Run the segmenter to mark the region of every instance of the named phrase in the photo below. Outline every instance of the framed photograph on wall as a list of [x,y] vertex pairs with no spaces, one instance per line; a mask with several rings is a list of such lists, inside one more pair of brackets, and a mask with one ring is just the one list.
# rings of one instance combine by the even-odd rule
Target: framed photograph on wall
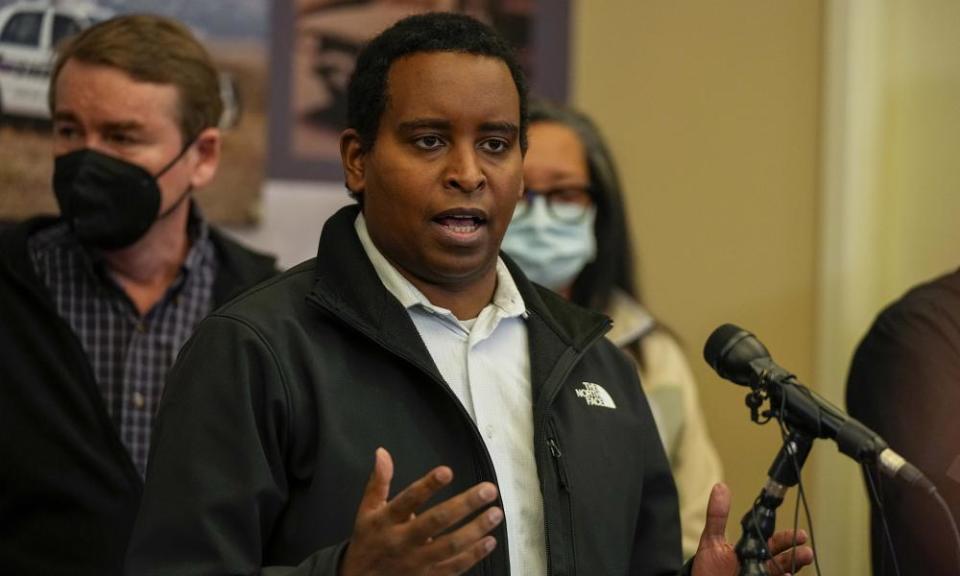
[[513,44],[530,81],[531,93],[563,102],[567,98],[569,47],[569,0],[276,0],[273,5],[271,52],[271,84],[268,172],[270,179],[342,181],[338,140],[346,121],[346,90],[358,52],[369,39],[405,16],[426,11],[457,11],[467,13],[495,27]]
[[220,72],[221,93],[226,109],[220,123],[223,129],[223,152],[220,168],[213,183],[196,194],[207,218],[218,223],[242,226],[254,223],[265,170],[268,74],[267,69],[270,4],[267,0],[87,0],[43,2],[19,0],[0,0],[0,221],[16,221],[38,214],[56,214],[57,208],[51,185],[53,163],[50,114],[46,103],[56,46],[66,38],[99,21],[125,13],[152,13],[172,17],[186,24],[209,50]]

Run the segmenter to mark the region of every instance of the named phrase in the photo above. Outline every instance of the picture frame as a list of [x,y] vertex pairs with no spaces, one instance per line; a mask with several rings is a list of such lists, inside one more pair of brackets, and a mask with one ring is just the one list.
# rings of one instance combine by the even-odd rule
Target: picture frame
[[353,62],[364,42],[402,17],[416,12],[443,9],[465,12],[489,22],[513,43],[530,82],[531,94],[560,102],[566,102],[568,92],[570,0],[480,0],[403,2],[370,0],[276,0],[273,5],[270,53],[270,86],[267,173],[271,180],[341,181],[343,177],[339,154],[338,139],[346,118],[346,88]]
[[270,8],[268,0],[210,0],[199,4],[183,0],[97,0],[42,3],[17,0],[0,0],[0,221],[16,222],[41,214],[56,214],[58,210],[52,189],[53,149],[52,128],[47,98],[57,46],[73,34],[110,17],[133,13],[151,13],[173,18],[187,25],[209,52],[219,73],[225,112],[221,119],[223,153],[214,182],[195,193],[197,201],[209,222],[235,226],[252,226],[259,220],[259,203],[266,169],[268,78],[268,43]]

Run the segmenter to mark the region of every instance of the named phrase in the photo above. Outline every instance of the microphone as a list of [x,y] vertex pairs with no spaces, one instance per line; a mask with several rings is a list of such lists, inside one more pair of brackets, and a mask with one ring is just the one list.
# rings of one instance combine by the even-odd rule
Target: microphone
[[839,451],[860,462],[875,463],[879,469],[889,477],[902,480],[929,493],[936,491],[933,484],[914,466],[888,447],[885,441],[869,428],[799,382],[794,375],[775,363],[766,348],[752,333],[732,324],[724,324],[716,329],[705,342],[704,359],[722,378],[753,389],[765,391],[770,399],[773,414],[792,427],[812,437],[835,439]]

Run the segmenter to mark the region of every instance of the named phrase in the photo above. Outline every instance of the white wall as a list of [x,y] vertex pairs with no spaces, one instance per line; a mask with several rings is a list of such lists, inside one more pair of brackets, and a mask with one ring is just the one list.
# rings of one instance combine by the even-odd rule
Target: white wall
[[228,233],[243,242],[260,250],[278,255],[279,265],[284,269],[315,256],[321,229],[326,219],[341,207],[353,202],[342,184],[286,181],[270,181],[265,184],[261,201],[261,223],[255,228],[226,229]]

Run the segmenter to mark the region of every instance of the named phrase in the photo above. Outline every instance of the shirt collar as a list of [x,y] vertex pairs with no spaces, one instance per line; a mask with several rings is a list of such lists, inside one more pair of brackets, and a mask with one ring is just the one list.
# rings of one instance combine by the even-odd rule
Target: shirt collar
[[[80,243],[67,222],[61,221],[48,228],[39,231],[27,241],[35,270],[39,270],[39,261],[43,253],[50,251],[66,251],[75,255],[77,264],[87,273],[102,281],[107,281],[111,284],[115,284],[107,272],[103,256],[99,252],[88,249]],[[190,247],[186,258],[181,266],[181,271],[171,288],[175,290],[181,285],[190,272],[204,266],[213,255],[212,243],[209,226],[196,202],[192,202],[188,218],[187,231],[190,241]]]
[[[364,250],[385,288],[408,310],[415,307],[421,307],[445,315],[452,315],[449,310],[432,304],[425,295],[400,273],[375,246],[369,234],[362,211],[355,220],[355,228]],[[498,257],[496,266],[497,286],[490,305],[498,309],[500,318],[526,316],[526,308],[517,286],[501,258]]]

